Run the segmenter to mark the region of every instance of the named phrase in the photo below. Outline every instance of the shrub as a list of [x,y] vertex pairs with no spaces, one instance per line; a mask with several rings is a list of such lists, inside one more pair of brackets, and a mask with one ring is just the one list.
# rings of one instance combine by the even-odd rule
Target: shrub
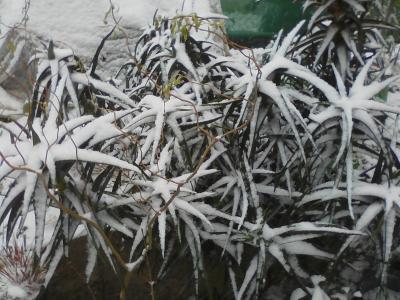
[[[390,264],[393,250],[398,244],[396,224],[400,193],[398,186],[399,149],[397,140],[399,107],[389,102],[383,95],[396,84],[398,77],[387,71],[393,53],[377,40],[377,29],[394,27],[377,21],[372,35],[365,19],[368,3],[364,1],[345,1],[344,10],[339,16],[332,10],[343,1],[320,1],[306,33],[300,33],[304,21],[283,38],[281,33],[266,49],[233,49],[224,54],[229,42],[221,33],[219,20],[192,15],[167,18],[157,17],[139,40],[132,60],[126,63],[112,80],[106,81],[96,76],[97,54],[87,71],[70,50],[56,49],[51,42],[46,53],[38,55],[38,75],[26,117],[18,120],[4,118],[0,124],[9,137],[9,142],[0,146],[1,159],[0,180],[9,179],[0,211],[0,223],[6,223],[8,240],[23,227],[28,213],[35,213],[35,253],[42,268],[49,269],[45,277],[48,282],[79,228],[85,227],[89,250],[86,274],[89,279],[98,255],[105,256],[112,269],[124,278],[120,297],[124,300],[131,276],[151,253],[162,258],[163,262],[151,286],[164,278],[166,269],[179,267],[169,262],[177,249],[187,250],[192,257],[194,294],[203,296],[199,286],[206,273],[202,254],[205,244],[222,254],[233,289],[216,296],[239,299],[256,298],[279,282],[289,282],[293,289],[292,300],[311,295],[320,299],[349,296],[370,291],[372,286],[363,287],[363,280],[370,279],[365,273],[350,283],[347,278],[370,267],[374,272],[373,283],[385,293],[390,293]],[[42,242],[48,206],[57,207],[61,212],[49,243]],[[111,232],[118,233],[121,244],[110,238]],[[225,42],[222,46],[214,41],[219,39]],[[353,21],[358,27],[346,26]],[[127,256],[122,250],[128,248]]]

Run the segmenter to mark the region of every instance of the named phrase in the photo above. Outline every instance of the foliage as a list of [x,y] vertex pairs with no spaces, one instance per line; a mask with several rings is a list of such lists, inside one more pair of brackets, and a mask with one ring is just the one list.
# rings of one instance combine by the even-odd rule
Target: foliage
[[[194,15],[155,19],[139,40],[132,60],[126,63],[111,81],[103,81],[96,75],[97,57],[87,71],[72,51],[56,49],[51,42],[46,52],[36,57],[39,61],[37,78],[27,117],[16,120],[3,116],[0,125],[9,139],[0,145],[0,180],[5,183],[5,196],[0,207],[0,222],[6,225],[7,241],[22,229],[29,213],[35,214],[35,235],[34,252],[41,267],[47,269],[46,285],[52,276],[62,256],[68,255],[70,243],[82,228],[87,235],[88,255],[86,274],[89,280],[99,255],[106,258],[115,272],[124,277],[121,294],[123,300],[132,275],[152,252],[164,260],[154,281],[161,281],[169,268],[179,267],[170,263],[176,248],[187,250],[192,257],[194,293],[201,296],[200,285],[206,273],[202,254],[206,243],[222,254],[233,289],[225,297],[239,299],[258,298],[270,288],[267,278],[276,277],[280,281],[294,280],[292,300],[311,295],[317,299],[369,291],[361,285],[362,279],[349,283],[343,274],[349,273],[347,266],[357,262],[362,269],[371,268],[376,272],[375,287],[387,289],[392,253],[398,245],[396,220],[400,203],[398,124],[399,107],[382,98],[382,93],[396,85],[398,78],[388,71],[393,56],[379,38],[378,29],[395,29],[384,22],[369,21],[367,1],[331,1],[312,2],[318,6],[308,25],[308,31],[302,32],[303,21],[285,37],[279,36],[265,49],[232,49],[226,54],[228,41],[219,30],[221,21]],[[44,242],[48,206],[60,209],[59,219],[53,227],[50,241]],[[126,255],[115,241],[115,234],[127,251]]]

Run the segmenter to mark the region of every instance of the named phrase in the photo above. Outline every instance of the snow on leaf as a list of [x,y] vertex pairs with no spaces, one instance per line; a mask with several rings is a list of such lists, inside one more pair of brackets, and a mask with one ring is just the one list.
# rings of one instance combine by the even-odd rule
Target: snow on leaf
[[197,217],[207,224],[212,228],[213,227],[211,223],[203,213],[202,215],[202,213],[187,202],[178,198],[174,198],[174,203],[177,208],[186,212]]
[[166,228],[166,213],[167,212],[163,211],[159,214],[158,219],[158,226],[159,234],[161,249],[162,256],[164,257],[165,251],[165,246]]
[[255,256],[251,261],[248,268],[247,269],[241,286],[237,294],[237,298],[235,298],[239,300],[244,298],[243,297],[248,286],[252,279],[255,275],[257,270],[258,260],[258,256]]
[[278,260],[278,261],[284,268],[288,273],[290,271],[290,267],[287,262],[283,252],[281,248],[275,243],[271,243],[268,248],[269,253]]

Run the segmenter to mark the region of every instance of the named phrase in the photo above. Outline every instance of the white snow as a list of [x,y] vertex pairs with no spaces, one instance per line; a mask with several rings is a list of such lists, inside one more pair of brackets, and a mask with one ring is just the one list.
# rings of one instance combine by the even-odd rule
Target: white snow
[[1,87],[0,88],[0,113],[5,115],[5,111],[7,114],[20,113],[22,110],[22,104],[18,99],[6,91]]
[[[145,26],[151,24],[155,12],[168,16],[172,16],[179,12],[188,13],[195,12],[200,15],[209,15],[211,11],[211,6],[208,0],[196,1],[172,0],[51,0],[37,0],[33,1],[17,0],[0,0],[0,37],[10,28],[15,26],[33,33],[45,41],[52,39],[64,47],[73,49],[76,54],[85,58],[92,58],[103,37],[109,32],[118,20],[121,31],[117,30],[106,44],[104,50],[105,55],[108,56],[105,66],[117,68],[128,56],[129,51],[126,45],[126,37],[136,39],[140,34]],[[21,24],[26,10],[25,2],[29,2],[28,10],[28,18],[25,25]],[[130,42],[130,48],[133,48],[134,43]],[[117,54],[115,48],[121,49]]]
[[10,298],[25,299],[28,295],[25,290],[21,288],[22,287],[16,285],[10,284],[8,287],[7,292],[7,296],[12,297]]

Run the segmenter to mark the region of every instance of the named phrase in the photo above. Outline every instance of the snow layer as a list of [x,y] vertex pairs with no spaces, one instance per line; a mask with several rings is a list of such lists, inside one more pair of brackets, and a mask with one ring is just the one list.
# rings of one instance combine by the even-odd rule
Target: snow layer
[[[110,67],[114,69],[128,57],[129,51],[126,45],[126,37],[130,43],[132,49],[135,41],[142,31],[143,27],[151,23],[153,16],[156,11],[160,14],[171,16],[179,12],[188,13],[194,11],[199,14],[205,14],[211,11],[209,0],[196,1],[174,0],[53,0],[31,0],[29,6],[24,5],[27,0],[0,0],[0,24],[1,36],[5,33],[9,27],[17,26],[35,34],[45,41],[52,39],[65,47],[72,48],[77,55],[85,57],[92,57],[102,39],[115,25],[115,20],[119,21],[119,25],[125,30],[116,32],[106,44],[104,51],[107,60],[104,64],[105,68]],[[27,10],[28,16],[25,27],[21,22]]]
[[10,94],[1,87],[0,88],[0,112],[1,114],[5,114],[7,113],[13,115],[11,114],[16,114],[21,112],[22,110],[22,104],[17,98]]
[[12,298],[24,299],[28,296],[26,292],[19,286],[10,284],[8,287],[7,292],[8,296]]

